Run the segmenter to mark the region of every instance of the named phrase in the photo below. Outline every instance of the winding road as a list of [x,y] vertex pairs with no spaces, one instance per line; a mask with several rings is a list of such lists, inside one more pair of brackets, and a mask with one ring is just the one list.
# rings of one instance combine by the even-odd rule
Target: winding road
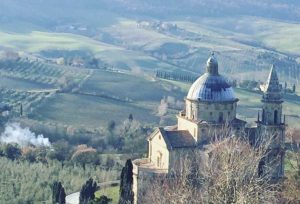
[[[76,192],[71,194],[67,196],[66,197],[66,204],[79,204],[79,200],[80,192]],[[115,180],[117,181],[112,181],[104,182],[97,185],[99,186],[101,190],[102,189],[109,187],[113,185],[119,185],[120,181],[121,180]]]

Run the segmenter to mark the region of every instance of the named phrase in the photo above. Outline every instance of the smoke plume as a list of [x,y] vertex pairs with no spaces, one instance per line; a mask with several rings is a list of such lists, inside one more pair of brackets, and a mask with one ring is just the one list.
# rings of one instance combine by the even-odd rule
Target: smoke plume
[[48,147],[51,146],[51,145],[48,138],[44,138],[44,136],[42,135],[37,135],[29,130],[29,128],[23,128],[17,123],[6,124],[5,131],[1,134],[0,138],[0,142],[3,143],[14,143],[18,144],[22,147],[30,145],[39,146],[44,146]]

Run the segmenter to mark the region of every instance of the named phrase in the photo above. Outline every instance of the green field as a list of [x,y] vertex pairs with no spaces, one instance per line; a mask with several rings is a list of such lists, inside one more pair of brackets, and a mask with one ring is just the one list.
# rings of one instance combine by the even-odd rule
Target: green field
[[66,50],[90,50],[94,52],[100,52],[105,50],[116,49],[116,47],[100,42],[93,40],[89,38],[78,35],[73,34],[61,33],[55,33],[32,31],[34,32],[22,34],[16,33],[9,33],[1,32],[0,35],[1,35],[0,44],[5,45],[11,48],[17,49],[21,49],[28,52],[35,52],[37,53],[43,50],[58,50],[63,48]]
[[54,88],[59,86],[60,84],[64,83],[62,79],[67,79],[71,82],[78,83],[86,77],[89,73],[89,71],[84,69],[80,69],[73,67],[71,68],[69,67],[46,63],[42,61],[37,61],[29,60],[25,58],[22,58],[16,61],[10,60],[0,60],[0,73],[3,78],[7,80],[6,83],[1,83],[5,86],[8,87],[12,86],[12,88],[16,89],[16,86],[23,89],[23,86],[30,86],[29,83],[31,83],[34,88],[37,88],[37,85],[44,89]]
[[112,199],[112,204],[117,204],[119,200],[119,191],[120,187],[118,186],[113,186],[115,187],[110,187],[103,189],[102,189],[97,192],[96,193],[96,197],[98,198],[102,196],[102,195],[107,196],[107,197]]
[[49,99],[40,107],[34,111],[32,118],[39,121],[49,121],[69,125],[80,126],[94,128],[106,126],[109,121],[114,120],[117,122],[121,122],[128,118],[129,114],[133,114],[136,119],[147,123],[157,122],[158,118],[151,114],[154,111],[139,106],[135,104],[131,103],[120,102],[116,100],[107,99],[100,97],[80,95],[68,94],[58,94],[53,97]]
[[[200,32],[206,35],[211,35],[217,39],[224,38],[225,35],[229,39],[243,39],[251,43],[252,42],[260,43],[268,47],[273,48],[281,52],[285,52],[295,54],[299,54],[300,42],[299,44],[300,37],[298,34],[300,30],[300,26],[299,22],[294,22],[282,21],[274,19],[270,19],[257,17],[245,16],[241,16],[237,17],[213,18],[207,18],[197,19],[198,24],[184,23],[179,24],[188,29],[192,30],[196,32]],[[204,27],[206,27],[215,32],[208,32]],[[203,25],[199,29],[199,24]]]
[[118,73],[102,71],[95,71],[91,77],[84,83],[80,89],[81,92],[93,93],[98,94],[104,94],[108,96],[114,96],[124,100],[135,101],[141,101],[156,102],[161,100],[165,96],[182,97],[183,95],[179,92],[173,92],[168,89],[163,82],[157,81],[156,79],[137,75],[131,75],[122,73]]
[[[53,51],[57,50],[74,51],[78,50],[92,53],[104,62],[117,68],[136,71],[141,70],[154,71],[158,69],[172,71],[190,71],[198,73],[200,72],[210,52],[214,50],[218,53],[219,61],[223,65],[219,67],[228,73],[234,73],[241,72],[235,77],[238,77],[244,73],[253,75],[256,71],[265,71],[274,61],[274,59],[260,60],[257,58],[262,52],[269,56],[275,56],[275,61],[281,64],[285,70],[296,63],[288,58],[290,54],[298,54],[300,46],[298,32],[300,29],[299,23],[277,21],[273,19],[257,18],[246,16],[231,18],[206,18],[186,20],[166,21],[168,23],[176,24],[183,34],[174,33],[166,31],[159,31],[152,29],[141,28],[137,26],[137,21],[127,18],[117,18],[109,24],[102,27],[98,27],[102,23],[92,25],[95,26],[90,32],[94,33],[94,29],[99,28],[101,35],[108,36],[100,38],[96,35],[92,37],[82,34],[66,32],[48,32],[43,30],[39,31],[32,28],[32,32],[8,32],[4,29],[0,29],[0,44],[5,47],[14,49],[21,52],[39,54],[45,51]],[[199,38],[199,40],[188,39],[184,36],[191,33]],[[259,74],[253,77],[257,77],[262,80]]]
[[0,87],[4,88],[17,90],[22,91],[26,91],[35,90],[39,91],[47,89],[52,89],[56,88],[52,85],[40,83],[32,81],[25,79],[20,79],[12,77],[1,77],[0,83]]
[[[170,108],[165,116],[157,117],[157,110],[161,100],[166,97],[171,96],[177,101],[182,101],[187,92],[190,85],[174,81],[158,80],[153,77],[157,69],[175,73],[188,73],[200,75],[205,69],[205,62],[211,50],[215,50],[218,56],[220,71],[231,78],[265,80],[270,64],[274,61],[280,63],[281,80],[296,81],[290,77],[292,73],[286,74],[285,69],[295,65],[295,61],[291,60],[289,54],[296,54],[299,47],[298,40],[299,23],[276,21],[278,20],[244,16],[228,18],[199,18],[166,20],[166,23],[176,24],[178,28],[177,32],[167,30],[139,27],[136,19],[120,17],[116,14],[102,11],[104,15],[111,16],[111,21],[107,23],[94,21],[84,24],[92,16],[87,16],[83,19],[77,19],[81,26],[85,27],[91,35],[85,33],[58,30],[57,32],[42,29],[38,26],[32,26],[30,31],[24,28],[24,32],[5,26],[0,31],[0,45],[19,52],[21,59],[16,62],[0,61],[0,87],[6,91],[3,95],[2,99],[16,107],[21,103],[25,104],[25,112],[31,119],[43,122],[58,123],[64,125],[83,126],[92,128],[104,126],[111,120],[122,122],[130,114],[143,123],[157,124],[163,120],[165,125],[176,122],[174,114],[179,111]],[[50,64],[44,62],[43,53],[55,53],[55,51],[88,53],[110,67],[113,71],[95,70]],[[238,116],[250,122],[256,120],[260,105],[260,94],[238,89],[236,94],[239,99]],[[288,115],[287,120],[292,127],[299,123],[300,108],[296,98],[290,97],[285,104],[284,111]],[[26,56],[34,56],[34,60],[26,60]],[[62,26],[68,29],[72,24],[67,23]],[[263,53],[266,59],[257,59]],[[52,94],[48,94],[49,89],[53,89]],[[64,93],[54,93],[60,90]],[[188,36],[195,36],[196,40]],[[29,92],[22,95],[22,91]],[[7,96],[11,92],[15,94]]]
[[[24,112],[31,119],[47,123],[47,122],[78,127],[96,128],[105,127],[111,119],[119,123],[123,121],[131,114],[143,124],[158,124],[162,118],[157,116],[158,107],[161,99],[169,96],[179,101],[183,101],[184,96],[186,95],[191,84],[165,80],[158,80],[149,75],[107,71],[82,69],[46,64],[38,62],[29,62],[21,60],[15,64],[3,63],[1,71],[4,76],[0,84],[3,88],[2,93],[2,101],[11,105],[18,111],[21,102],[23,104]],[[236,95],[240,99],[238,109],[238,117],[251,122],[255,121],[260,105],[260,94],[240,89],[236,89]],[[290,97],[284,105],[284,110],[290,126],[296,126],[300,121],[300,108],[297,98]],[[54,93],[50,94],[47,90],[56,88],[62,76],[67,76],[80,86],[77,91],[73,93]],[[164,123],[169,125],[176,122],[175,115],[179,110],[169,109],[167,115],[163,116]]]
[[82,126],[94,128],[104,126],[111,120],[118,122],[122,122],[131,114],[142,123],[158,124],[159,118],[157,115],[157,109],[161,99],[170,96],[178,100],[182,101],[185,93],[175,86],[165,81],[156,80],[151,77],[133,75],[129,74],[95,70],[92,74],[80,87],[78,91],[72,94],[68,94],[64,93],[56,94],[49,98],[31,114],[30,118],[36,120],[46,122],[56,122],[62,124],[77,126]]

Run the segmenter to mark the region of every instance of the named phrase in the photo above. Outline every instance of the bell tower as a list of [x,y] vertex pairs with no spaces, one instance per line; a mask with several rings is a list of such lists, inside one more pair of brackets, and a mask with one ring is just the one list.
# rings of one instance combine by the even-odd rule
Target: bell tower
[[262,163],[272,165],[274,170],[273,175],[274,179],[282,178],[284,173],[284,158],[285,130],[285,118],[282,114],[282,106],[283,102],[282,91],[282,86],[279,82],[275,66],[272,65],[267,81],[264,87],[262,99],[262,116],[261,121],[258,115],[258,120],[257,122],[258,126],[259,136],[263,138],[270,137],[271,139],[271,143],[268,155]]
[[265,85],[262,100],[261,100],[263,104],[262,111],[262,123],[266,125],[278,125],[281,123],[282,115],[282,105],[283,101],[282,96],[282,87],[280,83],[279,82],[276,70],[274,65],[272,65],[270,73],[267,81]]

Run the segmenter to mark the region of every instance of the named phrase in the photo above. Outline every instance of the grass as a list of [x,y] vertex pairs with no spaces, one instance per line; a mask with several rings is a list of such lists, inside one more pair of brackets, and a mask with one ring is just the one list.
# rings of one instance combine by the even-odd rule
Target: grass
[[56,94],[49,98],[35,110],[30,116],[31,119],[47,122],[54,122],[67,125],[84,126],[91,128],[102,127],[106,125],[110,120],[114,120],[119,123],[123,121],[131,114],[142,123],[158,123],[160,119],[156,114],[160,100],[167,96],[171,96],[178,100],[183,100],[184,92],[180,89],[166,81],[156,80],[151,77],[121,73],[103,71],[99,70],[95,70],[91,76],[85,82],[81,87],[78,94],[66,94],[64,93]]
[[[0,73],[3,78],[6,79],[7,84],[5,83],[7,87],[11,86],[16,89],[22,89],[22,85],[29,86],[29,82],[33,84],[38,85],[42,88],[53,88],[59,84],[62,78],[66,78],[71,81],[76,82],[81,81],[84,77],[88,75],[88,70],[83,69],[73,68],[40,62],[35,61],[33,62],[25,59],[21,59],[16,61],[0,61]],[[38,88],[36,86],[32,88]],[[13,78],[16,82],[12,80]]]
[[273,25],[268,30],[263,32],[258,35],[258,39],[259,39],[265,44],[270,47],[272,47],[280,51],[296,54],[300,53],[299,49],[300,47],[300,38],[299,34],[300,30],[300,25],[299,23],[295,23],[279,22],[268,20],[263,20],[261,24],[262,28],[263,27],[267,25]]
[[34,111],[31,118],[36,120],[43,121],[49,121],[67,125],[80,126],[85,126],[90,128],[105,127],[110,120],[114,120],[119,123],[125,120],[131,113],[138,120],[144,123],[150,123],[157,122],[159,118],[152,114],[153,111],[137,105],[133,103],[128,103],[110,99],[106,99],[101,97],[80,95],[70,94],[56,94],[55,96],[47,100],[44,104]]
[[89,70],[60,66],[38,62],[32,62],[24,60],[20,60],[16,62],[8,61],[0,61],[2,78],[0,85],[5,90],[1,92],[2,101],[7,103],[15,107],[17,112],[20,103],[23,103],[24,114],[35,120],[46,122],[60,123],[64,125],[85,126],[94,128],[106,125],[111,119],[117,122],[122,122],[131,114],[143,123],[158,123],[159,119],[156,115],[157,110],[160,100],[164,97],[171,96],[180,100],[183,98],[183,94],[177,90],[174,90],[172,85],[168,83],[160,81],[155,81],[152,77],[142,75],[142,73],[136,75],[96,70],[93,73],[81,86],[78,92],[91,95],[73,94],[52,94],[51,97],[41,92],[57,87],[61,78],[65,77],[78,83],[89,73]]
[[166,63],[160,61],[148,55],[141,52],[128,50],[116,45],[105,43],[101,41],[95,40],[91,38],[80,35],[68,33],[54,33],[48,32],[34,31],[27,33],[11,33],[0,31],[0,44],[6,47],[25,52],[34,53],[39,53],[43,51],[56,50],[79,50],[88,51],[92,53],[99,58],[109,64],[119,68],[126,69],[136,69],[134,68],[150,70],[157,69],[175,69],[177,68]]
[[102,195],[107,196],[107,197],[112,199],[112,204],[117,204],[119,199],[119,191],[120,187],[118,186],[112,186],[114,187],[110,187],[103,189],[102,189],[96,192],[96,197],[98,198],[102,196]]
[[24,79],[19,79],[11,77],[1,77],[0,83],[0,87],[3,88],[12,89],[20,91],[24,91],[37,90],[51,89],[55,88],[54,86],[46,84],[36,82]]
[[19,33],[10,33],[0,32],[1,37],[0,42],[3,46],[5,46],[16,49],[20,49],[24,51],[31,52],[39,52],[43,50],[58,50],[62,49],[69,50],[90,50],[94,52],[99,52],[114,49],[119,49],[115,47],[92,39],[84,36],[67,33],[55,33],[45,32],[33,31],[30,33],[21,34]]
[[[274,19],[269,19],[256,17],[242,16],[237,17],[217,18],[208,18],[199,20],[198,22],[193,24],[189,23],[186,24],[182,23],[186,28],[194,30],[194,31],[203,33],[207,35],[207,31],[203,30],[206,26],[211,30],[217,33],[209,33],[209,35],[213,35],[217,38],[232,37],[243,39],[247,39],[251,42],[259,42],[268,47],[273,48],[279,51],[284,52],[295,54],[299,54],[300,40],[299,32],[300,30],[300,24],[294,22],[282,21]],[[201,24],[200,29],[196,26]]]
[[153,30],[149,29],[138,28],[137,25],[136,21],[131,20],[127,19],[122,19],[119,23],[109,27],[105,29],[105,31],[111,34],[114,38],[121,39],[124,41],[129,42],[131,47],[145,47],[145,50],[152,47],[158,45],[156,44],[161,44],[161,42],[175,41],[179,42],[178,40],[174,39],[175,38],[160,33]]
[[101,94],[118,97],[122,99],[128,99],[135,102],[137,101],[142,102],[140,101],[156,102],[160,101],[164,96],[183,97],[180,93],[176,92],[172,92],[159,81],[152,80],[141,76],[132,75],[120,73],[115,73],[103,71],[95,71],[91,77],[87,80],[81,88],[80,91]]

